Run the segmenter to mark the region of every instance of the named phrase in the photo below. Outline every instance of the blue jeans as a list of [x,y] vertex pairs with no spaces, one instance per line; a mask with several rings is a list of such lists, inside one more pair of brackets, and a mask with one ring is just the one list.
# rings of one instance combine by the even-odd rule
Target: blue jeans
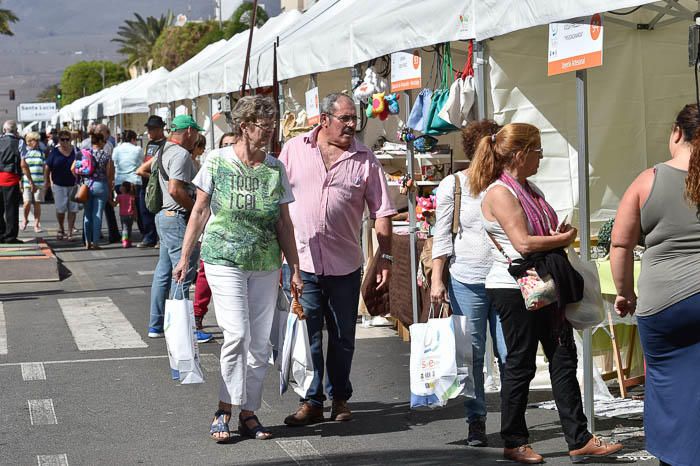
[[[300,300],[305,312],[314,369],[314,376],[311,386],[303,400],[315,406],[322,406],[325,400],[323,384],[324,373],[323,332],[324,317],[328,334],[328,346],[325,367],[327,371],[326,391],[330,399],[347,400],[352,396],[352,386],[349,378],[355,345],[355,329],[358,313],[359,297],[361,281],[361,268],[350,274],[343,276],[321,276],[301,271],[304,287]],[[291,272],[286,263],[283,267],[283,286],[285,291],[289,297]]]
[[[180,215],[168,216],[164,210],[154,216],[160,237],[159,260],[154,273],[151,291],[150,316],[149,327],[159,332],[163,331],[165,300],[171,298],[171,293],[175,288],[175,283],[172,279],[172,270],[181,259],[182,245],[187,223],[185,217]],[[199,260],[199,247],[196,246],[189,259],[189,265],[183,285],[185,299],[189,299],[189,287],[195,276]]]
[[158,242],[158,237],[156,229],[155,216],[147,208],[145,202],[145,197],[146,185],[137,185],[137,191],[138,213],[141,225],[143,229],[141,230],[142,236],[142,242],[147,244],[154,245]]
[[91,243],[96,243],[99,241],[102,224],[102,217],[109,193],[108,186],[106,181],[91,181],[89,201],[85,204],[84,213],[84,234],[86,242]]
[[453,314],[468,316],[471,328],[473,359],[473,370],[475,386],[475,398],[466,400],[464,404],[466,412],[467,422],[471,422],[485,419],[487,413],[485,400],[484,381],[484,376],[483,372],[487,325],[488,322],[492,338],[496,348],[495,352],[499,362],[499,368],[502,376],[507,350],[500,320],[487,295],[484,284],[470,284],[462,283],[451,276],[449,286],[449,293]]

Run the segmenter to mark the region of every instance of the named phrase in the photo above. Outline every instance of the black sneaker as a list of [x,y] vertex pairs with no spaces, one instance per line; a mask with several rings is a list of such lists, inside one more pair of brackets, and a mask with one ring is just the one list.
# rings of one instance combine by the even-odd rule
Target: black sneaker
[[469,430],[467,440],[467,445],[474,447],[486,447],[488,444],[487,435],[486,437],[485,420],[477,420],[469,423]]

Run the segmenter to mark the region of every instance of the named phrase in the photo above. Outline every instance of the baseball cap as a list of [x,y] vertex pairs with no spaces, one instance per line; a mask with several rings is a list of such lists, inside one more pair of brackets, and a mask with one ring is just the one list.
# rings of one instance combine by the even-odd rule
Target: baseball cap
[[157,115],[150,115],[145,125],[143,126],[148,127],[156,127],[163,128],[165,127],[165,123],[163,119],[159,116]]
[[196,122],[190,115],[178,115],[172,120],[171,125],[171,130],[175,131],[188,129],[189,128],[193,128],[199,131],[205,131]]

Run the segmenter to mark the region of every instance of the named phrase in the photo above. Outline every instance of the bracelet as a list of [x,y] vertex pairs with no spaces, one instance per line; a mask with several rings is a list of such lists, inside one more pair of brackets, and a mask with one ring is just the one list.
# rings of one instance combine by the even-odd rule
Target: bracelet
[[386,254],[381,254],[380,257],[380,259],[384,259],[388,261],[393,264],[394,258],[392,255]]

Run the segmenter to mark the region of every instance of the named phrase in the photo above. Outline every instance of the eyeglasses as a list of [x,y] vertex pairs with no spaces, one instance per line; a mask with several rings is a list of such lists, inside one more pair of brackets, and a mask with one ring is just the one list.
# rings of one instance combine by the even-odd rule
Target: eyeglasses
[[357,115],[353,115],[349,114],[339,116],[333,115],[335,114],[328,113],[327,115],[336,119],[346,125],[352,124],[356,124],[357,122]]
[[532,148],[528,151],[539,153],[540,155],[543,154],[543,148],[538,148],[534,149]]
[[70,142],[70,138],[59,138],[59,141],[62,142]]

